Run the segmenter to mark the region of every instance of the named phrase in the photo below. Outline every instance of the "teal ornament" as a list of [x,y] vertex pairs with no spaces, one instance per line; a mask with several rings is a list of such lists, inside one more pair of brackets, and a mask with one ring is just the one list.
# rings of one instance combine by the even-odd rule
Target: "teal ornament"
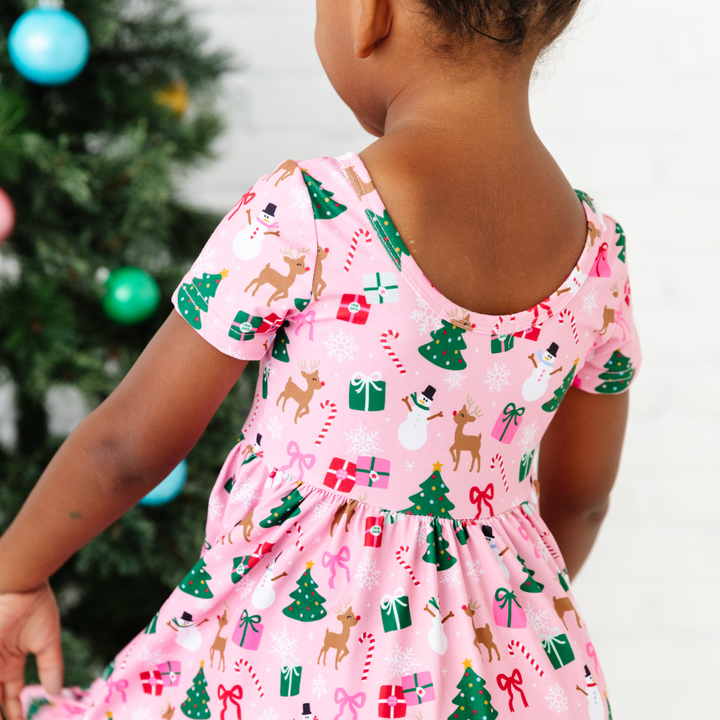
[[130,325],[138,323],[148,318],[154,313],[158,306],[160,298],[160,290],[155,280],[146,272],[138,268],[127,266],[113,270],[105,283],[107,291],[102,300],[102,306],[105,313],[108,317],[119,324]]
[[158,485],[149,493],[139,501],[138,505],[149,507],[156,507],[170,502],[178,496],[182,489],[186,481],[188,473],[187,460],[182,460],[170,474]]
[[14,23],[8,38],[8,48],[11,62],[19,73],[28,80],[40,85],[56,86],[66,83],[75,78],[83,69],[88,59],[90,45],[87,32],[81,22],[71,13],[46,1],[42,6],[26,12]]

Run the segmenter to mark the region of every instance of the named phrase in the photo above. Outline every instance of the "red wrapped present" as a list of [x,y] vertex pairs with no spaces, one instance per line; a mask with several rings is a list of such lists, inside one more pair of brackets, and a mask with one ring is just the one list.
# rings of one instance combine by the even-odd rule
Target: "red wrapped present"
[[355,486],[356,464],[336,457],[332,459],[324,480],[325,485],[339,492],[349,492]]
[[364,546],[371,547],[380,547],[382,542],[382,536],[384,524],[384,516],[367,516],[365,524],[365,533]]
[[156,696],[161,696],[163,689],[164,681],[161,674],[158,670],[153,670],[151,671],[145,671],[140,673],[140,679],[144,693]]
[[171,687],[178,686],[180,680],[181,670],[181,665],[180,661],[167,661],[157,665],[157,669],[163,679],[163,686]]
[[347,294],[342,294],[341,301],[337,314],[337,318],[341,320],[356,324],[364,325],[367,321],[370,309],[370,305],[366,300],[365,295]]
[[378,715],[382,718],[402,718],[406,716],[407,704],[404,695],[402,686],[398,685],[381,685],[379,694]]
[[263,318],[255,333],[269,333],[274,332],[283,324],[283,318],[274,313],[270,313],[267,317]]
[[513,332],[513,336],[516,337],[526,339],[534,342],[538,340],[539,338],[541,328],[537,325],[533,325],[525,330],[514,333]]

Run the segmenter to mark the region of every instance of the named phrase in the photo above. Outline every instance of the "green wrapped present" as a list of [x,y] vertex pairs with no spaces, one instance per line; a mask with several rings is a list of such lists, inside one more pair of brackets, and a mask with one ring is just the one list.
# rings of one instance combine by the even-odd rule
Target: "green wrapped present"
[[255,336],[255,333],[263,322],[264,318],[257,316],[253,316],[243,311],[238,311],[229,331],[229,337],[237,340],[244,341],[252,340]]
[[491,353],[496,354],[511,351],[514,347],[514,335],[496,335],[491,337]]
[[386,633],[408,627],[412,624],[410,612],[408,596],[403,594],[404,590],[398,587],[393,595],[385,595],[381,600],[381,613],[383,628]]
[[560,634],[559,628],[554,628],[546,635],[540,635],[541,644],[552,664],[554,669],[558,669],[572,662],[575,658],[574,654],[566,634]]
[[262,398],[267,400],[268,396],[268,383],[270,375],[270,363],[264,364],[262,375]]
[[293,666],[285,665],[281,667],[280,690],[280,695],[286,697],[297,696],[300,692],[300,685],[302,673],[302,667],[298,665]]
[[349,405],[350,409],[363,411],[381,411],[385,410],[386,384],[382,379],[380,371],[372,373],[368,376],[360,372],[355,372],[351,377],[349,389]]

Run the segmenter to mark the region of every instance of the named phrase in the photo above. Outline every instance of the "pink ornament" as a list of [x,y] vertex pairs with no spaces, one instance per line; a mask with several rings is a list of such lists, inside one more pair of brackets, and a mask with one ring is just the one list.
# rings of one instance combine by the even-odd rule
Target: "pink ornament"
[[0,190],[0,244],[7,240],[11,234],[15,223],[15,211],[14,206],[10,198],[1,187]]

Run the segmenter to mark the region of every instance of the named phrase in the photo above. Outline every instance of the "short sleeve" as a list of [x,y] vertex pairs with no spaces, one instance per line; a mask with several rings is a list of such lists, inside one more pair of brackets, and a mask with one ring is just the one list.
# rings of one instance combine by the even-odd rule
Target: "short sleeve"
[[[634,321],[630,285],[625,256],[625,238],[621,227],[616,224],[616,235],[619,239],[616,245],[621,246],[621,251],[613,270],[614,277],[605,281],[608,286],[605,292],[604,302],[597,302],[602,310],[602,328],[596,331],[598,337],[584,364],[578,373],[573,384],[584,391],[596,394],[617,394],[627,391],[637,375],[642,361],[641,349]],[[621,271],[623,276],[616,280]]]
[[271,346],[278,328],[282,327],[287,315],[305,309],[311,300],[317,253],[317,240],[311,204],[300,167],[293,160],[287,160],[268,176],[262,178],[248,190],[222,220],[173,294],[173,304],[182,317],[206,340],[221,352],[240,359],[255,360],[262,358]]

